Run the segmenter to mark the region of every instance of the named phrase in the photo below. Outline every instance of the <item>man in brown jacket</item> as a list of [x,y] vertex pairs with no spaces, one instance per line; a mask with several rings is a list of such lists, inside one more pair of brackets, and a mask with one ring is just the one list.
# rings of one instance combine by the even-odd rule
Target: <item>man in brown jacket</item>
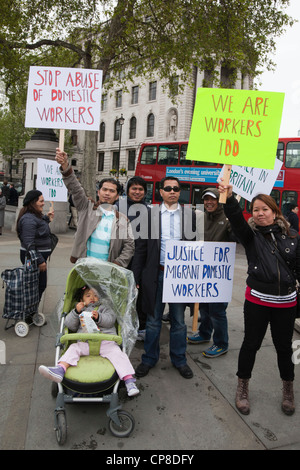
[[72,195],[73,202],[78,211],[78,226],[71,255],[71,262],[76,262],[78,258],[93,256],[111,262],[113,262],[123,267],[127,267],[134,253],[135,245],[130,223],[126,216],[115,210],[113,206],[119,195],[119,182],[111,178],[104,179],[100,183],[100,187],[98,191],[99,201],[97,209],[93,202],[87,197],[83,188],[77,179],[72,168],[69,164],[67,154],[57,149],[56,154],[56,160],[61,166],[61,171],[64,183],[69,191]]

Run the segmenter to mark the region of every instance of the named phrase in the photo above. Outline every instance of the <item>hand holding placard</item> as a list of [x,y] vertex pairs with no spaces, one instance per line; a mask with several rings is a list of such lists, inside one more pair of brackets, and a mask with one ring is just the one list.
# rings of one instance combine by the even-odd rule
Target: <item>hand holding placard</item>
[[[224,174],[222,180],[224,185],[228,185],[229,183],[231,171],[232,166],[230,165],[224,165]],[[227,199],[228,194],[228,190],[227,189],[222,193],[220,194],[219,198],[219,202],[225,204]]]

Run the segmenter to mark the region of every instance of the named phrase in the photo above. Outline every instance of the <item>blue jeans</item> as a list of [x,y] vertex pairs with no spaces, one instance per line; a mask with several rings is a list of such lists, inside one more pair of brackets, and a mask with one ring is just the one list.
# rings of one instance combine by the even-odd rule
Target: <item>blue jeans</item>
[[228,347],[228,325],[226,313],[227,303],[202,303],[199,305],[200,315],[200,319],[199,334],[205,339],[209,340],[213,333],[213,343],[219,347],[227,349]]
[[[146,333],[144,345],[145,354],[142,355],[142,362],[152,367],[158,362],[160,353],[160,346],[159,342],[162,323],[162,318],[165,306],[162,302],[163,282],[163,272],[159,271],[158,283],[155,306],[153,315],[147,315],[146,328]],[[187,330],[184,319],[185,305],[186,304],[174,303],[169,304],[170,324],[170,356],[172,364],[177,368],[186,364],[186,340]]]

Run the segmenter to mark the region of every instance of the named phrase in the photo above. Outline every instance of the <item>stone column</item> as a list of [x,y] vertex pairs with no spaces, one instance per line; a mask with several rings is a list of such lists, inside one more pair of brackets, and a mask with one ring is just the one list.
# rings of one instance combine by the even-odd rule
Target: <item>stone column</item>
[[[25,148],[19,151],[21,157],[23,157],[25,174],[23,178],[25,183],[24,195],[30,190],[35,189],[37,173],[37,158],[44,158],[50,160],[55,160],[56,149],[58,146],[58,139],[53,130],[51,129],[38,129],[28,142],[26,144]],[[53,233],[65,233],[67,230],[67,220],[69,209],[69,204],[66,202],[54,202],[55,217],[50,226]],[[19,202],[16,217],[17,217],[20,209],[22,208],[24,196],[19,197]],[[50,202],[45,201],[44,213],[47,213],[50,207]],[[15,228],[13,223],[12,231]]]

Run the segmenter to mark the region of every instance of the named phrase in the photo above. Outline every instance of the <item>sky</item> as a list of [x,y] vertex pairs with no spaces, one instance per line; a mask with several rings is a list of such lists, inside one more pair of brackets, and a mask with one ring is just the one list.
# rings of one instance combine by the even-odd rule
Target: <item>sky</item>
[[288,28],[285,33],[276,40],[276,53],[271,56],[276,65],[275,72],[265,71],[259,78],[260,83],[256,82],[258,89],[265,91],[281,92],[285,93],[284,104],[279,137],[297,137],[300,132],[300,0],[290,0],[290,6],[286,9],[286,13],[299,21],[293,26]]

